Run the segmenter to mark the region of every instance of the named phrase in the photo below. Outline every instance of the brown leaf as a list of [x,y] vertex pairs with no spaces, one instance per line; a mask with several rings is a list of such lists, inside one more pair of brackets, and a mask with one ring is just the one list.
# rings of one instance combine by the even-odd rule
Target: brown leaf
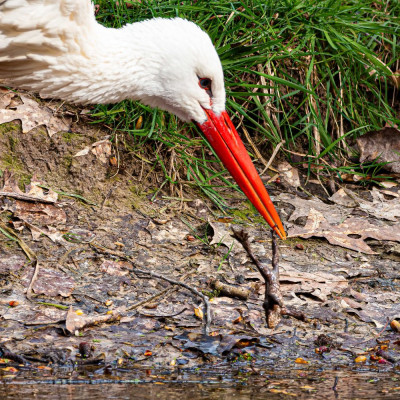
[[53,112],[47,107],[41,105],[28,97],[21,94],[20,97],[23,103],[15,107],[15,109],[0,109],[0,124],[13,121],[17,119],[22,121],[22,133],[26,133],[34,128],[42,125],[46,126],[48,133],[50,137],[56,133],[62,131],[69,131],[71,123],[69,119],[65,118],[62,119],[53,115]]
[[120,261],[104,260],[100,267],[101,272],[116,276],[125,276],[129,274],[129,270],[133,269],[132,268],[132,265],[128,262],[124,261]]
[[0,191],[0,195],[6,196],[14,198],[21,200],[33,201],[37,202],[50,203],[56,203],[58,198],[58,194],[50,189],[46,192],[40,187],[44,183],[36,179],[35,174],[32,178],[30,184],[26,186],[25,193],[20,190],[13,174],[10,171],[6,170],[4,172],[4,183],[3,187]]
[[280,173],[281,178],[290,186],[296,188],[300,186],[300,181],[298,169],[293,167],[286,161],[281,163],[278,166],[278,170]]
[[[289,230],[288,237],[298,237],[309,238],[313,236],[320,237],[324,237],[332,244],[369,254],[377,254],[363,241],[367,238],[373,238],[379,240],[400,241],[400,226],[381,226],[370,223],[364,219],[352,217],[337,225],[330,224],[325,218],[323,214],[311,208],[305,227],[295,227]],[[358,235],[357,239],[348,235]]]
[[108,164],[111,155],[111,151],[112,147],[110,140],[106,139],[99,141],[87,146],[83,149],[74,155],[74,157],[79,157],[87,155],[89,152],[93,153],[100,162],[104,165]]
[[117,313],[103,315],[89,316],[83,314],[77,313],[71,306],[67,314],[66,321],[66,328],[70,333],[74,334],[76,331],[85,327],[100,324],[106,322],[111,322],[116,321],[120,319],[120,314],[116,312]]
[[[74,279],[62,272],[47,268],[42,267],[39,271],[38,275],[35,281],[32,290],[37,294],[43,294],[50,297],[54,297],[60,295],[64,297],[69,297],[73,291],[75,287],[75,283]],[[21,278],[23,285],[28,286],[31,280],[33,273],[33,267]]]
[[[339,275],[334,275],[329,273],[323,272],[314,273],[299,271],[289,264],[282,262],[280,266],[280,280],[282,291],[284,295],[289,292],[294,293],[297,295],[302,293],[311,295],[321,301],[326,301],[329,295],[333,293],[339,294],[348,287],[348,281]],[[292,301],[292,305],[298,305]]]
[[333,224],[338,223],[351,213],[352,210],[334,205],[327,204],[323,202],[317,198],[307,199],[303,199],[297,196],[287,193],[281,193],[275,200],[280,201],[293,205],[295,209],[290,216],[289,221],[295,221],[299,218],[309,215],[311,210],[315,210],[325,215],[328,222]]
[[48,225],[64,225],[66,222],[66,214],[64,210],[51,204],[36,203],[17,200],[13,209],[14,216],[31,224]]
[[378,131],[370,131],[356,140],[358,146],[360,151],[360,162],[368,161],[369,162],[376,160],[380,162],[389,162],[383,167],[388,171],[396,173],[400,173],[400,130],[390,127],[386,127]]
[[[356,195],[355,193],[348,189],[340,189],[329,199],[341,205],[353,207],[355,204],[362,210],[379,219],[384,219],[392,221],[397,221],[397,217],[400,217],[400,203],[398,199],[386,200],[384,194],[374,187],[370,193],[373,200],[372,202],[364,200]],[[392,196],[396,197],[395,192]]]

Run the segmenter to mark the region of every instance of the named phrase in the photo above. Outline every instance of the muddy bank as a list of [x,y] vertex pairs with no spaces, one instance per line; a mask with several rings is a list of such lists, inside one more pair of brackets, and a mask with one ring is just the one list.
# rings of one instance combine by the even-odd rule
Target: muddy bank
[[[400,267],[398,243],[394,241],[365,240],[373,254],[366,254],[330,244],[324,239],[292,237],[280,243],[280,279],[285,305],[302,311],[307,317],[305,322],[284,316],[275,330],[267,329],[262,305],[265,289],[259,274],[241,246],[231,238],[231,227],[240,227],[249,232],[254,253],[265,264],[271,263],[271,243],[268,230],[248,208],[239,193],[230,199],[231,204],[242,209],[250,218],[222,218],[207,200],[171,198],[167,189],[157,192],[156,179],[143,172],[146,167],[122,143],[112,145],[108,139],[109,132],[76,122],[76,118],[67,115],[70,132],[49,133],[47,127],[39,126],[24,134],[17,120],[0,126],[0,165],[2,183],[14,193],[0,198],[2,232],[0,244],[0,346],[2,351],[22,357],[30,368],[93,365],[127,368],[192,368],[224,362],[223,370],[232,363],[240,362],[247,367],[291,368],[344,368],[363,365],[382,371],[397,371],[400,358],[400,336],[389,324],[400,317],[399,286]],[[272,185],[271,193],[289,227],[305,227],[304,219],[289,220],[299,206],[285,196],[284,187]],[[188,289],[145,274],[135,273],[135,269],[153,272],[183,283],[209,298],[212,318],[209,337],[203,334],[204,320],[203,299]],[[247,290],[247,299],[226,296],[211,283],[215,280]],[[18,370],[2,370],[1,376],[19,374],[21,360],[3,361],[3,365]],[[382,226],[395,226],[394,222],[382,222]],[[334,216],[327,207],[325,218]]]

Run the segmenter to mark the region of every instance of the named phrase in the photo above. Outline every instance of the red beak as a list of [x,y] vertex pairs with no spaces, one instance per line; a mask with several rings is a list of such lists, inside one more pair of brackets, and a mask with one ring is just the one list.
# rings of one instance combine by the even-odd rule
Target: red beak
[[286,234],[283,225],[273,204],[241,140],[226,111],[223,111],[218,117],[211,109],[204,109],[209,119],[202,124],[197,124],[202,131],[224,165],[228,170],[247,197],[281,239],[286,239]]

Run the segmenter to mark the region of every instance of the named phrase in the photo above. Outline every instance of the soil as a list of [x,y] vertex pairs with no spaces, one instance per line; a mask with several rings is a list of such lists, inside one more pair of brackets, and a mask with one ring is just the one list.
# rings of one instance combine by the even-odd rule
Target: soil
[[[108,138],[110,131],[79,122],[72,123],[70,132],[61,132],[50,137],[42,125],[24,134],[18,120],[0,126],[0,171],[11,171],[22,189],[34,178],[44,186],[60,193],[57,202],[49,208],[29,209],[32,203],[7,196],[0,197],[0,223],[14,232],[14,236],[2,230],[0,242],[0,357],[12,359],[7,365],[19,365],[21,356],[30,367],[64,365],[112,365],[116,368],[198,368],[207,365],[220,365],[228,370],[233,363],[249,370],[262,366],[274,369],[315,368],[352,368],[362,365],[373,370],[400,371],[400,334],[390,327],[390,322],[400,318],[399,293],[400,266],[398,244],[391,242],[369,242],[378,255],[365,255],[331,245],[323,239],[290,238],[279,242],[282,292],[285,304],[306,314],[306,322],[284,316],[275,330],[267,329],[262,304],[264,296],[263,281],[240,245],[231,246],[230,230],[232,226],[243,228],[250,233],[252,247],[259,260],[269,265],[271,257],[271,243],[269,231],[263,223],[239,220],[232,223],[215,217],[218,213],[206,199],[187,201],[162,198],[169,192],[161,190],[152,201],[156,189],[144,178],[143,163],[120,143],[93,153],[93,144]],[[175,286],[162,279],[134,273],[134,268],[150,271],[184,283],[209,297],[212,312],[211,335],[204,335],[205,319],[202,298],[182,286]],[[224,296],[212,287],[212,279],[249,290],[247,300]],[[280,202],[277,206],[286,220],[292,209],[290,205]],[[229,201],[236,205],[245,204],[245,199],[238,194]],[[39,271],[30,293],[28,289],[35,269]],[[276,198],[284,187],[274,187],[270,192]],[[28,258],[26,247],[35,255],[33,262]],[[89,145],[87,154],[74,156]],[[366,356],[365,361],[356,362],[358,356]]]

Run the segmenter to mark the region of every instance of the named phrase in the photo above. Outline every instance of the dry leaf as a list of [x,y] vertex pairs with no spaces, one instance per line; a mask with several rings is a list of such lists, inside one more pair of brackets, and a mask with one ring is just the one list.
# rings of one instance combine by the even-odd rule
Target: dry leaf
[[[63,297],[69,297],[73,291],[75,287],[75,280],[63,272],[48,268],[41,267],[32,289],[37,294],[43,294],[49,297],[54,297],[59,295]],[[21,279],[23,284],[27,287],[31,280],[33,273],[33,268],[30,268],[23,276]]]
[[367,358],[367,357],[362,355],[355,358],[357,359],[353,360],[357,363],[359,363],[366,362]]
[[[357,206],[362,210],[379,219],[384,219],[392,221],[397,221],[397,217],[400,217],[400,203],[398,199],[386,200],[383,193],[374,187],[370,193],[374,201],[370,202],[358,197],[355,193],[348,189],[339,189],[334,195],[330,197],[330,200],[338,204],[348,207],[353,207]],[[397,193],[390,193],[393,197],[397,197]]]
[[296,221],[299,217],[303,217],[308,215],[312,209],[324,214],[328,222],[332,224],[338,223],[351,213],[352,210],[334,205],[327,204],[316,198],[306,200],[294,195],[286,193],[281,193],[277,198],[276,196],[276,201],[281,201],[293,205],[295,209],[290,216],[289,221]]
[[201,308],[197,307],[195,308],[194,309],[194,313],[197,318],[201,320],[203,320],[204,316],[203,311],[202,312]]
[[77,331],[83,328],[88,326],[95,325],[106,322],[111,322],[116,321],[120,319],[120,314],[116,313],[103,315],[89,316],[83,314],[78,316],[78,313],[74,311],[71,306],[67,314],[66,321],[66,328],[69,332],[73,334]]
[[286,298],[288,292],[296,295],[305,294],[311,295],[322,302],[327,300],[329,295],[333,293],[339,294],[348,287],[348,281],[339,275],[335,275],[324,272],[312,273],[300,271],[296,269],[290,264],[281,261],[280,266],[280,275],[279,279],[281,284],[282,292]]
[[371,131],[360,137],[356,141],[360,151],[360,162],[371,162],[375,160],[382,162],[389,162],[382,168],[394,173],[400,173],[400,132],[398,129],[391,127],[386,127],[378,131]]
[[[373,238],[379,240],[400,241],[400,228],[399,224],[394,226],[381,226],[370,223],[364,219],[352,217],[337,225],[330,224],[325,218],[323,214],[311,208],[305,227],[295,227],[289,230],[288,237],[298,237],[309,238],[313,236],[320,237],[325,237],[331,244],[340,246],[368,254],[377,254],[363,241],[367,238]],[[348,235],[356,235],[360,237],[351,237]]]
[[290,165],[288,162],[284,161],[284,162],[280,163],[277,168],[280,173],[281,178],[290,186],[296,188],[300,186],[300,180],[299,176],[298,169]]
[[42,125],[46,126],[48,133],[50,137],[56,133],[62,131],[69,131],[71,123],[70,118],[61,118],[54,116],[52,111],[47,107],[41,105],[28,97],[21,94],[20,97],[23,103],[15,107],[15,109],[0,109],[0,124],[13,121],[17,119],[22,121],[22,133],[26,133],[34,128]]
[[400,322],[396,320],[392,320],[390,323],[390,325],[393,331],[400,333]]
[[209,245],[223,245],[230,249],[230,253],[233,254],[243,251],[241,247],[235,239],[231,236],[232,234],[231,226],[229,223],[219,222],[213,222],[209,221],[209,224],[213,230],[213,238]]
[[44,183],[36,179],[35,174],[32,178],[30,184],[26,186],[26,190],[25,193],[20,190],[13,174],[9,171],[5,170],[3,175],[4,177],[4,183],[3,187],[0,191],[0,195],[6,196],[22,200],[32,201],[46,203],[56,203],[59,195],[50,189],[47,191],[40,187]]
[[299,359],[298,357],[295,361],[295,363],[300,364],[307,364],[310,362],[306,360],[303,360],[305,359],[299,357]]
[[96,157],[102,164],[106,165],[110,159],[112,146],[110,140],[106,139],[99,141],[87,146],[83,149],[74,155],[73,157],[78,157],[87,155],[89,152],[93,153]]

